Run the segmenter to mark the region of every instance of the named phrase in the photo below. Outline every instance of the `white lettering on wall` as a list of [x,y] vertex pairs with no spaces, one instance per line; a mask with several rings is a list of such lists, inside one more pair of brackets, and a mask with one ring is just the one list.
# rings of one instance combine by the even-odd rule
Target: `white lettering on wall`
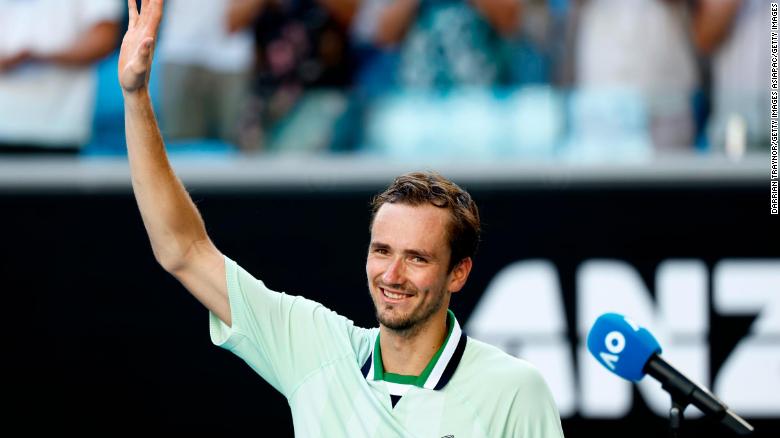
[[[619,418],[627,414],[634,405],[632,384],[612,374],[591,357],[584,344],[589,330],[596,318],[607,311],[626,315],[652,332],[662,345],[664,358],[702,386],[711,387],[715,394],[741,415],[775,417],[780,415],[780,323],[780,260],[723,260],[713,270],[713,309],[720,315],[757,316],[748,334],[738,342],[718,371],[715,381],[710,380],[709,355],[710,307],[708,297],[708,270],[701,260],[666,260],[657,267],[655,277],[646,284],[634,267],[620,260],[590,260],[583,263],[576,271],[576,325],[580,343],[573,348],[567,335],[567,322],[557,270],[551,262],[544,260],[528,260],[515,262],[499,272],[489,285],[466,325],[467,332],[472,336],[498,346],[509,353],[533,362],[544,375],[556,399],[562,416],[568,417],[578,413],[585,417]],[[647,378],[638,384],[640,395],[651,410],[660,416],[667,416],[670,403],[668,396],[653,379]],[[689,407],[685,417],[697,416],[698,410]],[[620,340],[613,340],[612,348],[620,348]],[[576,351],[577,361],[571,356]]]
[[715,311],[723,315],[756,316],[747,335],[738,342],[718,371],[714,384],[714,393],[737,412],[744,412],[757,417],[776,417],[780,412],[780,281],[780,260],[747,260],[724,260],[715,266],[713,272],[713,298]]

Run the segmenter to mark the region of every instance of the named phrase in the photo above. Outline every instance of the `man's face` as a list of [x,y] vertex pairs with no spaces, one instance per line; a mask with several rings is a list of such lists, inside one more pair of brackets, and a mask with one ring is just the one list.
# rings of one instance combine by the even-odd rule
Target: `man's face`
[[451,251],[447,237],[447,229],[450,219],[450,211],[427,204],[413,206],[395,203],[385,203],[376,213],[372,227],[366,269],[370,293],[374,302],[379,322],[385,327],[402,332],[411,333],[420,328],[435,315],[444,314],[448,308],[450,292],[456,292],[463,286],[471,266],[471,261],[459,264],[452,272],[448,272]]

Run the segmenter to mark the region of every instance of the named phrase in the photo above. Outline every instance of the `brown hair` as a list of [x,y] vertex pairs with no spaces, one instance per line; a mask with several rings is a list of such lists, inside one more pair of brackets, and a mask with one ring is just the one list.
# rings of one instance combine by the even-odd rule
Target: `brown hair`
[[480,238],[480,220],[477,206],[468,193],[457,185],[436,172],[413,172],[398,176],[384,191],[373,198],[371,205],[371,228],[375,215],[384,203],[399,203],[414,206],[428,203],[437,207],[450,210],[451,218],[448,235],[451,252],[449,267],[450,272],[462,259],[475,256]]

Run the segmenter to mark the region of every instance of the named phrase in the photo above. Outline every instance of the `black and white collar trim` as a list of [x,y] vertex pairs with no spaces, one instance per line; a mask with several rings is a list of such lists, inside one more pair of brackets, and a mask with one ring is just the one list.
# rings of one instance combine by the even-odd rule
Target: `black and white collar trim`
[[384,381],[391,395],[402,396],[413,387],[417,387],[430,390],[441,390],[450,380],[462,357],[468,337],[463,333],[459,324],[452,311],[448,310],[448,325],[450,329],[444,343],[433,357],[420,376],[401,376],[384,372],[381,359],[381,349],[379,345],[379,334],[377,334],[371,353],[361,369],[363,375],[369,381]]

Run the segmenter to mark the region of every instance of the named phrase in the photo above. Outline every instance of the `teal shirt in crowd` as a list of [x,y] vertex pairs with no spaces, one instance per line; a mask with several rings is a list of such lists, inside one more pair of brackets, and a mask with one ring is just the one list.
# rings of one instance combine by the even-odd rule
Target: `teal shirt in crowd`
[[286,397],[291,408],[296,437],[479,438],[486,437],[558,438],[563,436],[558,412],[548,387],[537,370],[528,363],[510,356],[496,348],[465,336],[453,314],[449,311],[447,339],[420,376],[401,376],[384,372],[382,365],[378,328],[368,329],[357,327],[348,319],[311,300],[272,291],[230,259],[225,258],[226,278],[233,326],[229,327],[210,313],[210,333],[212,342],[238,355],[263,378]]

